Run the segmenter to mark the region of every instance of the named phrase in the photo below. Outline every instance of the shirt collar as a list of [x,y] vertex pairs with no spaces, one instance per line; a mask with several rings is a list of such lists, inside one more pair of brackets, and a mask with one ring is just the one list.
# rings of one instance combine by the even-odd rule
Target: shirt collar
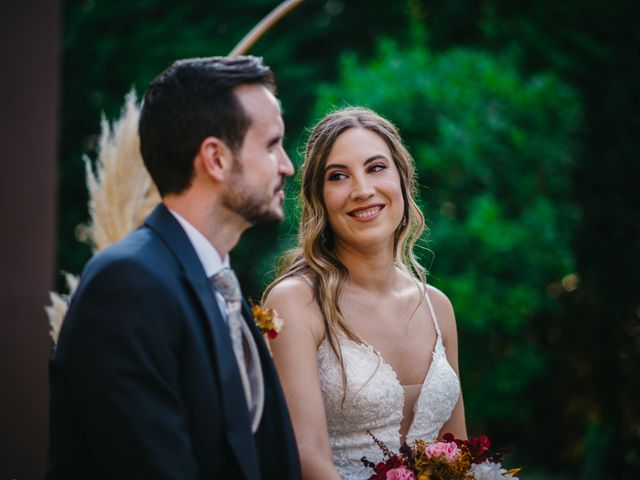
[[169,209],[170,213],[174,216],[184,230],[192,245],[202,265],[207,276],[210,278],[224,268],[230,268],[230,262],[228,253],[222,260],[219,253],[206,237],[184,218],[172,209]]

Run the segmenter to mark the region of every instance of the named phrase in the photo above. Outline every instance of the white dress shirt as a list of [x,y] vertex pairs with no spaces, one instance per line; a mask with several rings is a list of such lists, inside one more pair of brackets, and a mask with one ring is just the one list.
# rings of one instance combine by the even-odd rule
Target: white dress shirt
[[[230,268],[230,262],[228,253],[223,260],[219,253],[206,237],[191,224],[179,214],[173,210],[169,209],[170,212],[176,219],[182,227],[190,241],[204,269],[206,275],[209,279],[224,268]],[[216,299],[226,323],[228,314],[225,298],[219,292],[215,291]]]

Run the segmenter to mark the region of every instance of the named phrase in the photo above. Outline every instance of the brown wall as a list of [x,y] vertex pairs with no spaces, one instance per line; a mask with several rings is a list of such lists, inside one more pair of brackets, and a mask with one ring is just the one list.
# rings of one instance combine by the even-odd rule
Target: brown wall
[[24,480],[42,478],[46,467],[47,449],[47,416],[48,394],[47,363],[51,347],[48,336],[47,319],[42,307],[48,302],[48,291],[53,288],[56,178],[60,13],[60,0],[22,0],[2,3],[0,18],[0,329],[0,479]]

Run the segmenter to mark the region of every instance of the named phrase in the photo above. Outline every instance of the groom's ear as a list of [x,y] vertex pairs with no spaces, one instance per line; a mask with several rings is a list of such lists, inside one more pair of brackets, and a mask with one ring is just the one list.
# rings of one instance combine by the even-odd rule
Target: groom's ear
[[206,137],[201,144],[195,159],[195,165],[196,173],[200,171],[211,178],[219,182],[225,181],[229,176],[233,166],[234,158],[231,150],[224,141],[216,137]]

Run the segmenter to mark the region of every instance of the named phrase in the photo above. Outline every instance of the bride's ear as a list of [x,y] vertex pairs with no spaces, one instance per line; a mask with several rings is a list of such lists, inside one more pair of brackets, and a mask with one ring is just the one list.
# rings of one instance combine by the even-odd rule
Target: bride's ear
[[228,178],[232,168],[233,161],[233,155],[231,150],[225,142],[216,137],[207,137],[202,142],[196,156],[195,163],[196,172],[200,171],[211,178],[219,182],[223,182]]

